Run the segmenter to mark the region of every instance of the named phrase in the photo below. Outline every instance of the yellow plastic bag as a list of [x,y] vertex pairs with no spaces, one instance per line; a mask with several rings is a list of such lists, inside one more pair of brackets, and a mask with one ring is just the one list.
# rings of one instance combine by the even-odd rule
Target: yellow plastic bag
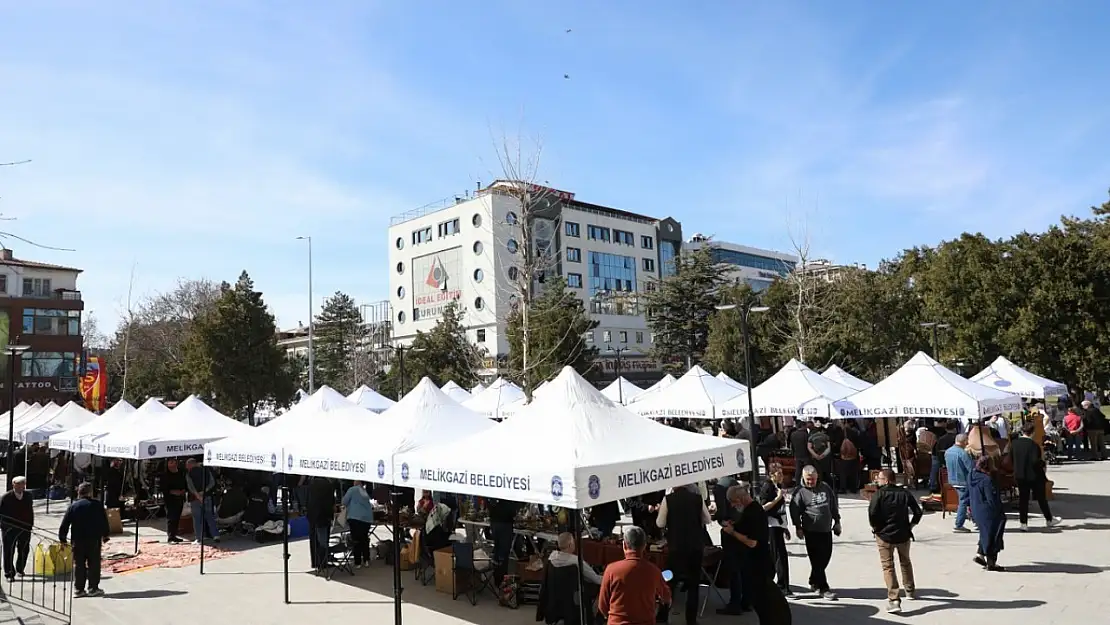
[[34,570],[37,575],[48,577],[70,573],[73,568],[73,560],[72,549],[70,545],[53,544],[46,547],[41,543],[36,546],[34,557]]

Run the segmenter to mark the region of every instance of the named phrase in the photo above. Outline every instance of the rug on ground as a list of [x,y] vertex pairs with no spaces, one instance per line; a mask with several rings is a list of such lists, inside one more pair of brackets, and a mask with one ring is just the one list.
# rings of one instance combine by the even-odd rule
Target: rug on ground
[[[153,568],[179,568],[200,563],[200,546],[190,543],[169,544],[155,540],[145,540],[141,542],[138,554],[129,553],[133,548],[133,543],[131,540],[111,541],[104,547],[103,571],[119,574]],[[235,551],[223,549],[217,546],[206,545],[204,556],[206,561],[226,558],[235,555]]]

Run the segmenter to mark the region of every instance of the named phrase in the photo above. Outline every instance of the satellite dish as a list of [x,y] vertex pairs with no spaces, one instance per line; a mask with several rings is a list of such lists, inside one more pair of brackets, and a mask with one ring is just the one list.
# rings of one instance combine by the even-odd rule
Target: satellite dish
[[670,569],[662,571],[662,577],[665,582],[669,582],[673,579],[674,575]]

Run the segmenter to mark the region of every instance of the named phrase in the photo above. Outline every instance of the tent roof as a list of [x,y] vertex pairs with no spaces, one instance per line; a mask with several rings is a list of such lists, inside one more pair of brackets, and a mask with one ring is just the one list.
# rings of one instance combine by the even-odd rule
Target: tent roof
[[[16,432],[24,425],[35,421],[41,418],[47,418],[61,408],[61,407],[51,401],[46,404],[37,407],[33,406],[28,410],[24,412],[22,416],[16,418],[13,422],[13,428]],[[6,430],[2,433],[6,437],[7,433]]]
[[850,388],[857,392],[870,388],[873,384],[855,376],[849,373],[845,370],[834,364],[829,366],[822,374],[823,376]]
[[524,398],[524,391],[511,382],[500,377],[481,392],[474,394],[471,399],[462,403],[465,407],[491,418],[499,418],[501,409]]
[[613,402],[622,403],[626,405],[646,391],[621,376],[600,391],[602,394]]
[[76,402],[69,402],[44,420],[26,424],[16,434],[17,440],[27,443],[39,443],[48,439],[51,435],[82,426],[88,424],[97,417]]
[[[501,406],[497,414],[497,418],[507,418],[515,416],[519,411],[529,404],[526,396],[522,396],[521,398],[507,405]],[[550,387],[549,381],[544,381],[533,390],[533,402],[538,398],[544,395]]]
[[24,401],[20,401],[14,408],[13,413],[15,418],[19,418],[30,406]]
[[350,394],[347,398],[354,403],[364,408],[373,412],[382,412],[393,406],[396,402],[382,395],[365,385],[361,385],[360,387]]
[[719,380],[745,393],[749,390],[747,386],[736,381],[722,371],[718,373],[715,377]]
[[480,383],[471,388],[469,392],[473,396],[477,395],[482,392],[487,388],[484,384]]
[[320,430],[292,440],[285,446],[285,453],[293,458],[294,471],[299,474],[390,483],[395,482],[393,455],[414,450],[427,445],[457,440],[495,426],[495,422],[460,405],[425,377],[414,388],[390,409],[372,418],[349,422],[343,430],[343,436],[337,439],[333,431]]
[[470,392],[463,388],[453,381],[449,381],[440,389],[456,402],[461,403],[469,400],[472,396]]
[[121,400],[90,422],[80,427],[68,430],[50,437],[49,447],[59,449],[63,449],[75,452],[94,452],[96,448],[94,438],[108,433],[120,423],[124,421],[127,416],[137,410],[125,400]]
[[[752,390],[750,399],[755,416],[784,416],[814,418],[824,418],[829,416],[832,403],[853,394],[855,390],[822,376],[797,360],[792,359],[772,376]],[[747,416],[749,412],[749,398],[744,393],[719,407],[718,414],[723,417]]]
[[840,402],[840,417],[927,417],[972,419],[1021,410],[1020,398],[1016,395],[991,388],[964,378],[944,367],[923,352],[919,352],[893,374],[871,387]]
[[206,462],[214,466],[270,471],[288,471],[291,465],[288,455],[283,452],[286,442],[322,429],[334,437],[344,432],[330,425],[345,418],[369,418],[375,414],[355,404],[330,387],[325,385],[292,407],[286,412],[255,428],[249,428],[241,433],[204,445]]
[[716,407],[737,396],[742,391],[714,377],[699,366],[695,365],[686,373],[671,384],[657,392],[648,391],[638,397],[629,405],[629,409],[641,415],[656,418],[670,417],[711,419],[716,418]]
[[489,429],[462,439],[397,455],[396,461],[402,485],[572,508],[581,508],[747,470],[750,466],[745,441],[716,438],[675,429],[641,417],[610,401],[568,366],[550,385],[550,391],[509,419]]
[[1014,393],[1022,397],[1043,399],[1048,396],[1063,395],[1068,393],[1066,385],[1035,374],[1013,363],[1003,356],[999,356],[990,366],[969,379],[973,381],[1006,392]]
[[150,398],[141,405],[133,412],[125,416],[105,435],[96,439],[95,444],[95,454],[100,456],[139,459],[139,453],[136,436],[151,426],[157,427],[157,421],[165,421],[171,410],[155,398]]
[[129,430],[126,435],[135,441],[139,457],[146,459],[201,454],[204,443],[252,430],[249,426],[219,413],[192,394],[172,409],[169,414],[158,418],[145,420],[142,425]]

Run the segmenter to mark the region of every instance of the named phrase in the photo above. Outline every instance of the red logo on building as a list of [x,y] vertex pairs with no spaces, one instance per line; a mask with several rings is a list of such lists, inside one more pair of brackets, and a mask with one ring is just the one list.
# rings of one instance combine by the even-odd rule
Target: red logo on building
[[439,258],[434,258],[425,282],[429,286],[435,289],[446,290],[449,277],[447,272]]

